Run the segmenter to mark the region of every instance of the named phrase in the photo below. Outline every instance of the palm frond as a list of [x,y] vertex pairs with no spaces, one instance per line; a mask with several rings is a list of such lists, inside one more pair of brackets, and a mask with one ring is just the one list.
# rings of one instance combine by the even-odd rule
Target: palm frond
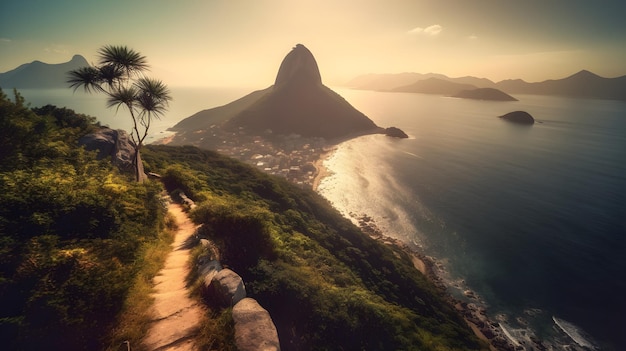
[[107,101],[107,108],[116,107],[117,112],[121,106],[126,106],[132,113],[134,108],[135,108],[138,94],[138,90],[133,86],[128,87],[123,87],[114,90],[110,92]]
[[103,66],[112,65],[124,70],[125,73],[129,75],[139,73],[146,70],[149,68],[146,57],[142,55],[138,52],[125,46],[120,46],[108,45],[101,48],[98,53],[100,58],[99,64]]
[[146,116],[148,118],[161,116],[166,112],[169,105],[169,101],[172,99],[169,90],[165,84],[158,80],[149,78],[139,78],[134,86],[138,89],[139,93],[137,97],[137,103],[141,109],[142,116]]
[[90,67],[82,67],[68,72],[68,77],[67,84],[68,82],[75,92],[78,88],[83,87],[86,92],[93,92],[91,91],[102,92],[103,90],[101,86],[102,78],[100,72],[97,68],[89,66]]
[[120,68],[116,66],[111,64],[107,64],[99,67],[99,73],[102,81],[106,83],[110,89],[113,89],[116,85],[119,86],[119,82],[123,80],[125,72]]

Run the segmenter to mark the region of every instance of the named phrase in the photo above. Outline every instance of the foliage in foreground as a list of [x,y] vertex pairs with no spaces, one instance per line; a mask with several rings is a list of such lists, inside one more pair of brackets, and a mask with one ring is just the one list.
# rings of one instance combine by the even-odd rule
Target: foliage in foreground
[[0,92],[0,295],[4,301],[0,305],[0,338],[5,349],[39,350],[43,349],[92,350],[103,349],[109,342],[109,333],[123,306],[126,297],[143,263],[141,257],[147,245],[158,241],[164,210],[157,199],[163,188],[157,183],[135,183],[127,176],[118,174],[108,162],[96,161],[95,154],[78,147],[78,138],[98,128],[93,118],[78,114],[71,110],[49,106],[30,110],[17,92],[13,102]]
[[190,147],[149,146],[143,155],[148,170],[162,174],[165,186],[171,191],[182,190],[199,205],[190,213],[195,222],[203,225],[204,234],[220,246],[223,263],[231,267],[244,278],[249,296],[256,298],[270,313],[277,327],[283,350],[471,350],[484,348],[454,310],[441,299],[431,284],[412,265],[404,253],[371,239],[336,211],[322,198],[312,191],[301,189],[281,179],[265,175],[246,165],[212,152]]

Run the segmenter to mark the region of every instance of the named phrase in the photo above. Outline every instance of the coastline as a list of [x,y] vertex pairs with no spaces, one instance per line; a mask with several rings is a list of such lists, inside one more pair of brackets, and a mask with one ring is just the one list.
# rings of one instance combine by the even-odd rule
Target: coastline
[[149,144],[158,145],[166,145],[171,143],[176,136],[176,133],[173,133],[172,135],[159,139],[156,140]]
[[435,258],[428,256],[416,249],[410,247],[400,240],[387,235],[380,230],[372,218],[366,215],[357,216],[351,212],[350,216],[358,219],[358,225],[365,234],[382,243],[389,246],[395,251],[407,254],[416,269],[420,271],[435,287],[442,298],[460,314],[475,335],[489,346],[490,351],[513,351],[518,349],[505,334],[498,323],[489,319],[486,315],[487,311],[473,291],[467,289],[464,293],[469,300],[476,300],[476,303],[463,301],[451,295],[448,290],[448,286],[443,278],[442,266]]
[[[358,215],[350,212],[349,216],[357,220],[358,225],[365,234],[382,243],[390,246],[393,250],[407,254],[415,268],[423,274],[436,288],[440,294],[452,307],[456,309],[476,336],[488,345],[490,351],[512,351],[517,349],[502,330],[497,322],[490,320],[486,314],[486,309],[481,303],[474,292],[467,289],[464,293],[468,300],[475,300],[476,303],[463,301],[452,296],[448,290],[448,286],[443,278],[443,273],[441,269],[441,264],[437,262],[435,258],[428,256],[416,249],[409,246],[405,243],[382,232],[371,217],[366,214]],[[323,152],[314,164],[316,169],[312,186],[313,191],[318,192],[318,187],[324,178],[333,173],[323,164],[336,150],[340,143],[336,143],[330,150]]]
[[319,186],[321,181],[326,177],[332,174],[324,164],[327,159],[330,158],[336,149],[336,146],[333,146],[330,150],[322,152],[319,157],[319,159],[314,162],[315,172],[313,176],[313,181],[311,185],[312,190],[316,192]]

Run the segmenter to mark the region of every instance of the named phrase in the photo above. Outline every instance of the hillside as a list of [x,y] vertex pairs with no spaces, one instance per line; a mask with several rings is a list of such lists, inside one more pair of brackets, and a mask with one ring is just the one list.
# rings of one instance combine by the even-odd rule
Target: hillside
[[497,83],[497,87],[509,93],[547,95],[554,95],[567,96],[579,98],[587,98],[617,100],[626,100],[626,76],[611,78],[604,78],[585,70],[565,78],[533,83],[529,83],[522,80],[506,80]]
[[452,82],[448,80],[433,78],[430,78],[418,81],[412,84],[394,88],[388,91],[395,92],[400,92],[419,93],[430,94],[453,95],[461,92],[459,91],[476,89],[476,87],[472,85]]
[[58,64],[50,64],[39,61],[34,61],[30,63],[24,64],[12,70],[0,74],[0,87],[7,89],[19,88],[20,89],[40,89],[63,88],[67,88],[67,72],[82,67],[90,66],[83,56],[78,55],[74,55],[70,61]]
[[418,81],[431,78],[446,79],[447,77],[443,75],[430,73],[431,74],[409,73],[399,73],[395,74],[369,74],[358,76],[346,83],[344,85],[350,88],[362,90],[369,90],[384,91],[391,90],[398,87],[409,85]]
[[163,209],[159,200],[162,187],[154,182],[136,183],[131,175],[120,174],[110,163],[97,160],[95,152],[87,152],[78,145],[78,138],[99,128],[94,118],[50,105],[30,110],[18,94],[13,102],[0,92],[0,292],[4,301],[0,306],[0,338],[4,350],[105,350],[114,339],[113,330],[124,311],[125,301],[139,282],[152,279],[144,255],[151,254],[150,264],[158,265],[157,247],[164,242],[167,247],[167,238],[163,230]]
[[213,152],[190,147],[152,146],[147,147],[143,157],[153,172],[162,172],[164,184],[170,191],[180,189],[196,202],[197,207],[189,214],[195,222],[203,226],[201,235],[212,240],[220,249],[222,263],[236,271],[245,280],[247,293],[269,311],[278,330],[282,350],[342,349],[347,350],[474,350],[484,348],[450,304],[444,301],[437,290],[414,266],[406,252],[371,238],[343,217],[315,192],[295,186],[281,178],[269,176],[251,167]]

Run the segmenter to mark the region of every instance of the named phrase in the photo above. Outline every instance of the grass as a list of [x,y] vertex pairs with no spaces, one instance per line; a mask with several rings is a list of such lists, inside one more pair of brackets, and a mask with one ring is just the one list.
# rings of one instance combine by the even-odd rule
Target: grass
[[225,351],[235,351],[234,334],[234,323],[232,317],[232,309],[228,308],[220,311],[211,311],[203,316],[200,322],[201,327],[197,338],[195,342],[196,349],[201,350],[206,350],[210,351],[214,350]]
[[142,259],[138,273],[126,299],[120,318],[110,338],[111,342],[107,350],[110,351],[127,350],[120,347],[125,341],[129,341],[133,350],[142,350],[140,343],[142,338],[147,332],[151,318],[150,311],[155,298],[152,297],[153,289],[153,279],[163,267],[167,256],[171,251],[171,244],[173,240],[176,224],[174,218],[168,213],[165,219],[166,229],[160,233],[158,240],[150,243],[144,244]]

